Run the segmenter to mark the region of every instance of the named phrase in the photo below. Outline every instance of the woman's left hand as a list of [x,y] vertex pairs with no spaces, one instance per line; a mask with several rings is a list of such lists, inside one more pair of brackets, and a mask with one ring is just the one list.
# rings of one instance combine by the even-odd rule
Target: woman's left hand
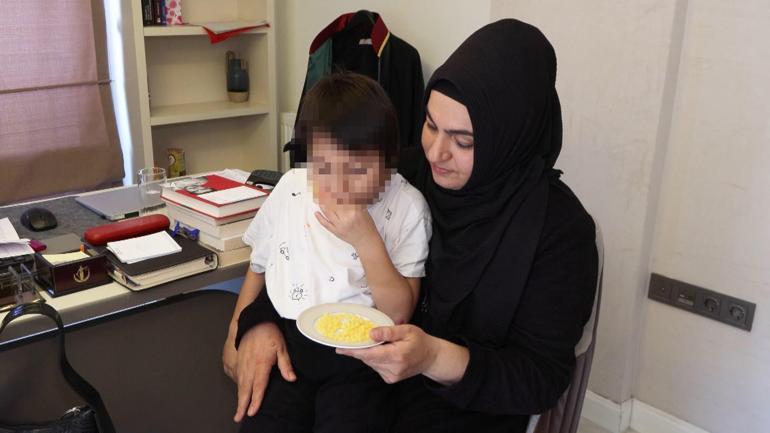
[[340,239],[350,244],[357,249],[373,236],[379,236],[379,234],[373,220],[370,215],[366,206],[356,205],[346,205],[330,206],[320,205],[322,212],[316,212],[316,216],[321,225],[331,232]]
[[388,342],[385,344],[365,349],[336,349],[337,353],[359,359],[377,372],[385,382],[391,384],[425,372],[435,363],[437,352],[437,345],[438,339],[427,334],[417,326],[407,324],[393,326],[373,328],[370,334],[373,340]]

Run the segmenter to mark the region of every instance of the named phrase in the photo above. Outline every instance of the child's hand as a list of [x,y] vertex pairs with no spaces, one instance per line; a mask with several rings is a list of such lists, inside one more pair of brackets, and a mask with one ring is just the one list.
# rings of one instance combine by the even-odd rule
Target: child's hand
[[342,240],[350,244],[357,250],[375,236],[379,237],[379,234],[366,206],[356,205],[346,205],[332,206],[320,205],[322,212],[316,212],[316,216],[321,225]]

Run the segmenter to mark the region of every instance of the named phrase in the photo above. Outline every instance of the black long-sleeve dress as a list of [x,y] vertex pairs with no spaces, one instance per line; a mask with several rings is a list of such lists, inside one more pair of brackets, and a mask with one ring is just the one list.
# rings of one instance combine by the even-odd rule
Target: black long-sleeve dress
[[[488,335],[476,335],[470,332],[451,333],[432,322],[429,302],[426,312],[420,306],[413,322],[432,334],[458,343],[470,349],[470,361],[464,376],[458,383],[445,387],[419,376],[398,384],[396,417],[394,431],[447,432],[481,431],[488,432],[503,431],[509,433],[524,432],[530,415],[544,412],[555,404],[568,385],[575,360],[574,350],[591,313],[596,285],[598,262],[593,221],[575,196],[558,181],[554,181],[550,188],[545,222],[527,284],[516,311],[495,320],[507,332],[501,341],[489,341]],[[238,342],[244,333],[260,322],[278,320],[278,316],[266,296],[261,295],[243,311],[239,319]],[[461,304],[484,304],[485,300],[472,293]],[[477,318],[468,316],[462,319],[469,329]]]
[[[432,334],[444,337],[469,348],[470,360],[462,380],[450,386],[441,386],[421,376],[399,383],[398,414],[394,431],[447,432],[479,431],[516,433],[525,431],[530,415],[544,412],[553,406],[569,384],[575,360],[575,347],[582,335],[583,327],[590,317],[597,282],[598,262],[593,221],[575,196],[557,181],[550,188],[545,222],[529,277],[517,309],[505,317],[499,317],[499,326],[508,330],[506,336],[498,341],[488,341],[488,336],[463,331],[449,336],[432,322],[430,308],[417,314],[414,321]],[[474,292],[462,304],[485,303]],[[474,316],[463,317],[466,329],[473,328]]]

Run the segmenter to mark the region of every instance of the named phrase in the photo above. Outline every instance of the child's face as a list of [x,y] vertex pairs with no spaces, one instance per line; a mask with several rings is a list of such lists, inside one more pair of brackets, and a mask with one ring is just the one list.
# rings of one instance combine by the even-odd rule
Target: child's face
[[314,133],[310,148],[309,169],[310,176],[313,186],[314,197],[319,204],[326,205],[368,205],[373,203],[384,189],[385,182],[390,179],[390,171],[385,167],[383,159],[376,150],[354,151],[345,150],[340,147],[335,139],[327,134]]

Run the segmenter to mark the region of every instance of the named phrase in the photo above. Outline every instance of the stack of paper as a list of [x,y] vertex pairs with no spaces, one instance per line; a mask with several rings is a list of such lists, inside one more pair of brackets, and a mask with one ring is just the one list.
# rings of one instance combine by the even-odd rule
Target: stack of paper
[[145,260],[164,256],[180,252],[182,249],[167,232],[164,231],[152,234],[115,242],[108,242],[107,247],[122,263],[131,264]]
[[20,239],[15,229],[7,217],[0,220],[0,258],[4,258],[20,256],[34,253],[34,251],[29,245],[29,239]]

